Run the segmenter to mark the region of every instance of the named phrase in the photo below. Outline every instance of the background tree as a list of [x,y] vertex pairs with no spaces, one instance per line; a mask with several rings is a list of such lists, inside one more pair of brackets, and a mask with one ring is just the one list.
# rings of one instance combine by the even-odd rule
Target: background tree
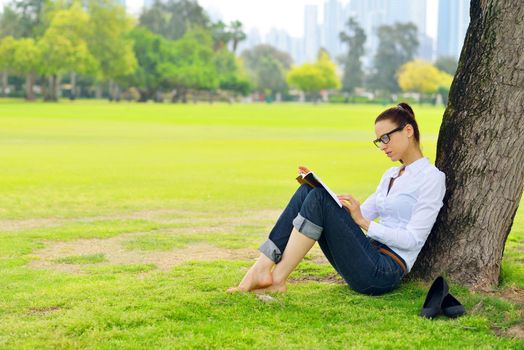
[[308,96],[316,101],[320,91],[326,89],[332,89],[340,87],[340,82],[336,74],[336,68],[334,63],[330,60],[329,56],[325,50],[319,50],[319,56],[317,62],[313,64],[308,63],[295,67],[288,73],[287,78],[288,84],[304,92]]
[[225,48],[214,53],[213,61],[218,77],[218,85],[220,89],[230,91],[236,94],[247,95],[251,89],[251,85],[249,81],[241,60],[237,59],[233,53]]
[[21,21],[20,14],[16,12],[16,11],[12,3],[4,4],[3,10],[0,14],[0,38],[2,37],[11,36],[16,38],[23,37],[25,33]]
[[41,57],[41,53],[33,38],[25,38],[23,39],[19,39],[16,46],[15,57],[13,64],[13,69],[18,74],[25,75],[26,79],[25,87],[26,89],[26,99],[31,101],[35,99],[33,87],[36,77],[36,73],[42,64]]
[[88,26],[92,29],[88,38],[89,49],[96,58],[100,68],[98,76],[100,80],[109,82],[109,92],[111,100],[117,99],[117,93],[118,89],[114,81],[121,81],[124,77],[133,73],[137,65],[137,61],[133,49],[133,42],[127,34],[132,28],[132,24],[131,19],[126,16],[124,7],[112,0],[91,0],[88,7],[89,15],[89,22]]
[[210,29],[211,23],[203,8],[194,0],[172,0],[162,1],[156,0],[151,7],[144,9],[139,18],[139,24],[149,29],[153,32],[161,35],[168,39],[175,40],[180,38],[191,28],[200,27]]
[[396,23],[391,26],[385,25],[379,27],[377,33],[379,41],[378,47],[373,64],[373,72],[370,80],[370,84],[373,89],[384,92],[393,93],[400,91],[395,75],[400,66],[404,63],[412,60],[417,50],[419,44],[417,38],[417,29],[415,25],[411,23]]
[[430,63],[422,60],[413,60],[401,66],[397,73],[398,83],[402,91],[416,92],[422,94],[435,94],[440,86],[450,87],[453,77],[447,73],[440,71]]
[[213,41],[213,46],[215,50],[220,50],[228,45],[228,44],[232,38],[231,34],[228,29],[226,25],[223,21],[219,21],[216,23],[212,24],[211,29]]
[[235,20],[236,21],[232,21],[230,25],[231,39],[233,45],[232,48],[233,53],[236,53],[237,48],[239,43],[244,40],[246,39],[246,35],[243,30],[243,25],[241,21]]
[[452,280],[477,288],[490,288],[498,284],[504,247],[521,199],[524,182],[524,83],[522,71],[522,54],[524,50],[524,34],[522,20],[524,16],[524,3],[519,0],[492,0],[488,1],[471,1],[470,10],[471,18],[455,77],[451,87],[449,103],[443,117],[437,147],[436,166],[445,173],[447,190],[444,203],[433,229],[410,274],[414,278],[431,279],[441,273],[447,274]]
[[289,54],[278,50],[270,45],[258,45],[252,49],[243,51],[241,55],[251,80],[254,84],[256,91],[263,93],[269,91],[271,95],[278,93],[285,93],[288,89],[285,77],[291,66],[292,60]]
[[347,28],[347,32],[341,32],[339,35],[340,40],[348,46],[348,50],[346,55],[342,57],[341,62],[344,68],[342,82],[342,90],[352,94],[355,88],[363,86],[363,78],[364,74],[362,68],[361,57],[365,54],[364,45],[366,40],[366,36],[364,31],[355,19],[351,17],[346,23]]
[[175,103],[181,98],[183,102],[186,102],[186,94],[189,89],[200,90],[215,90],[219,85],[219,79],[213,59],[212,37],[210,33],[202,29],[198,29],[189,31],[180,39],[173,43],[171,55],[173,59],[160,65],[159,69],[170,85],[175,87],[176,91],[174,98]]
[[4,10],[0,16],[0,36],[7,35],[11,35],[16,38],[29,37],[33,37],[38,38],[42,36],[49,22],[48,14],[55,6],[51,0],[14,0],[4,6]]
[[136,69],[133,74],[125,78],[126,83],[137,88],[140,95],[139,102],[145,102],[152,98],[158,101],[158,94],[162,88],[163,78],[160,66],[164,65],[163,70],[170,61],[170,54],[172,42],[159,35],[152,32],[144,27],[136,27],[129,33],[129,37],[133,42],[133,51],[138,63]]
[[61,74],[73,72],[78,73],[88,73],[95,74],[98,68],[98,62],[90,51],[86,39],[90,36],[89,16],[81,7],[79,3],[74,3],[70,8],[57,11],[54,15],[50,25],[38,45],[42,55],[42,64],[40,68],[40,73],[49,78],[49,85],[46,91],[45,100],[57,101],[58,97],[59,78]]
[[0,40],[0,72],[1,78],[2,96],[7,96],[7,82],[8,74],[13,72],[13,69],[15,60],[16,46],[17,44],[15,39],[11,36],[7,36]]
[[453,57],[449,56],[442,56],[437,58],[435,62],[435,66],[440,70],[452,75],[454,75],[456,72],[458,64],[457,60]]

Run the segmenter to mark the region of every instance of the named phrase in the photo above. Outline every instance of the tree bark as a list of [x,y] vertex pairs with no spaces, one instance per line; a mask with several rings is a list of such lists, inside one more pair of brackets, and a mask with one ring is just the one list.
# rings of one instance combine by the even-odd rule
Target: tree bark
[[35,99],[33,88],[34,83],[35,79],[35,75],[33,72],[26,74],[26,99],[30,101],[36,100]]
[[110,79],[108,83],[109,102],[114,100],[114,84],[112,79]]
[[490,289],[498,284],[502,258],[507,237],[510,231],[522,194],[524,178],[524,3],[520,0],[472,0],[470,10],[471,19],[455,77],[451,87],[449,100],[440,129],[437,147],[436,166],[446,174],[446,196],[435,225],[410,274],[411,278],[432,279],[442,273],[452,280],[476,289]]
[[4,71],[5,72],[1,72],[1,80],[2,96],[5,97],[7,96],[8,80],[8,73]]
[[101,99],[102,97],[102,87],[100,83],[98,83],[96,84],[95,93],[95,98],[97,99]]
[[75,100],[76,98],[76,74],[75,72],[71,72],[70,77],[70,82],[71,86],[70,97],[71,100]]

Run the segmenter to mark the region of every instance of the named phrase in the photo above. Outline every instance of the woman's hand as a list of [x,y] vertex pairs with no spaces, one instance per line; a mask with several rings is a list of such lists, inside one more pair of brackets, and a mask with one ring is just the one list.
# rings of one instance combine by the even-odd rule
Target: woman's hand
[[341,195],[337,195],[337,197],[341,202],[344,207],[349,211],[352,218],[358,225],[368,231],[369,225],[369,220],[365,219],[362,214],[360,207],[360,203],[352,196],[347,194],[343,194]]
[[299,166],[298,169],[299,174],[304,174],[304,175],[310,172],[310,171],[307,167],[303,166]]

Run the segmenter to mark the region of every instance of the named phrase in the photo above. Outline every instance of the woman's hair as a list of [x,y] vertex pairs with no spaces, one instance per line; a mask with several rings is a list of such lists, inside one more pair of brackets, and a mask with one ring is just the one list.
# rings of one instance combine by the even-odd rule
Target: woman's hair
[[406,125],[409,124],[413,126],[415,139],[420,145],[420,135],[418,125],[415,119],[415,115],[411,107],[407,103],[401,102],[397,106],[387,109],[380,114],[375,120],[375,124],[380,121],[385,120],[390,120],[398,126]]

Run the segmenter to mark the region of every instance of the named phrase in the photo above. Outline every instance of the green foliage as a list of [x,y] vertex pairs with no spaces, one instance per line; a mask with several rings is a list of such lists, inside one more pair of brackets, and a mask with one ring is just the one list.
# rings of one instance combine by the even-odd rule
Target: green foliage
[[[0,51],[0,71],[14,75],[10,79],[22,80],[18,75],[25,75],[28,99],[32,93],[32,86],[38,75],[43,76],[45,100],[57,100],[62,76],[71,74],[68,81],[74,86],[78,80],[84,85],[108,81],[110,94],[115,93],[117,85],[124,85],[139,93],[141,102],[150,99],[161,100],[164,92],[175,92],[173,99],[184,98],[188,90],[226,90],[236,94],[246,95],[251,89],[251,83],[242,65],[228,49],[228,43],[232,41],[233,50],[246,37],[240,21],[232,21],[229,26],[221,22],[214,25],[217,30],[212,33],[210,22],[204,10],[194,0],[170,0],[166,2],[158,2],[143,11],[140,21],[143,25],[133,29],[133,20],[125,14],[125,9],[115,0],[76,0],[72,1],[50,0],[13,0],[0,17],[0,26],[16,23],[18,26],[0,32],[0,36],[10,34],[3,39]],[[15,60],[15,47],[20,46],[18,59]],[[16,38],[29,36],[19,43]]]
[[183,37],[178,40],[174,41],[171,53],[174,61],[170,62],[162,62],[159,68],[166,80],[173,86],[180,89],[213,90],[219,86],[219,81],[215,65],[213,59],[212,39],[210,33],[202,29],[187,31]]
[[227,90],[238,93],[242,95],[247,95],[251,89],[251,85],[244,70],[242,61],[236,58],[233,53],[224,48],[215,52],[214,55],[213,60],[218,76],[220,90]]
[[259,45],[252,49],[243,51],[242,58],[245,63],[246,68],[251,80],[254,82],[255,88],[258,92],[264,92],[269,91],[270,95],[278,92],[283,93],[287,91],[286,75],[291,66],[292,60],[290,56],[286,53],[278,50],[270,45]]
[[15,64],[15,58],[17,45],[17,41],[11,36],[7,36],[7,37],[0,39],[0,71],[12,71]]
[[139,25],[146,27],[151,31],[168,39],[175,40],[183,37],[186,31],[199,27],[209,29],[211,25],[208,17],[203,8],[194,0],[172,0],[162,1],[156,0],[151,7],[144,9],[139,18]]
[[230,23],[230,27],[231,39],[233,43],[233,53],[235,53],[237,49],[238,44],[242,41],[246,39],[246,35],[243,30],[243,25],[240,21],[236,20]]
[[170,47],[173,43],[164,38],[160,35],[153,33],[145,27],[135,27],[128,35],[134,41],[133,49],[138,65],[133,75],[126,78],[129,84],[138,88],[141,96],[140,101],[146,101],[153,97],[160,88],[163,82],[163,72],[161,68],[165,71],[170,63]]
[[24,38],[31,37],[38,38],[42,36],[46,29],[49,22],[49,12],[53,10],[55,6],[55,2],[51,0],[14,0],[5,5],[3,11],[0,15],[0,37],[11,35],[17,38]]
[[45,76],[50,76],[59,75],[68,72],[73,72],[90,74],[94,74],[99,68],[97,60],[91,53],[87,43],[87,39],[91,33],[91,28],[89,25],[89,16],[81,7],[79,3],[74,3],[70,8],[57,11],[54,15],[49,27],[38,44],[42,54],[42,64],[39,71]]
[[340,87],[340,82],[336,74],[336,68],[334,63],[330,60],[329,56],[326,52],[321,50],[319,54],[319,58],[316,63],[312,64],[308,63],[295,67],[288,73],[287,78],[288,84],[308,94],[318,94],[321,90],[328,89],[334,89]]
[[229,26],[224,23],[223,21],[219,21],[211,25],[211,29],[213,40],[213,46],[216,51],[220,50],[228,46],[229,43],[232,42],[232,50],[234,54],[240,41],[246,40],[246,35],[243,31],[243,25],[240,21],[236,20],[231,22]]
[[348,52],[342,59],[342,63],[344,67],[344,71],[342,81],[342,90],[347,92],[352,93],[356,87],[362,87],[364,74],[362,68],[361,58],[364,54],[364,46],[366,39],[366,34],[355,19],[351,17],[346,23],[349,32],[341,32],[339,35],[340,40],[344,43],[348,45]]
[[413,60],[402,65],[397,73],[398,83],[402,90],[405,91],[416,92],[426,94],[432,94],[436,93],[439,87],[446,87],[449,89],[453,78],[450,74],[440,71],[433,65],[429,62],[418,60]]
[[437,58],[435,62],[435,66],[440,70],[454,76],[457,69],[458,63],[457,59],[455,57],[449,56],[442,56]]
[[125,9],[113,0],[90,0],[88,8],[89,14],[89,21],[88,26],[92,28],[87,39],[89,44],[89,48],[98,61],[100,69],[100,78],[104,80],[122,78],[133,73],[136,68],[137,64],[133,49],[133,43],[126,34],[130,31],[132,26],[131,19],[126,16]]
[[213,40],[213,46],[215,50],[221,50],[226,47],[232,38],[230,33],[226,25],[223,21],[218,21],[217,23],[213,23],[211,27],[212,36]]
[[400,90],[396,77],[396,73],[401,65],[413,59],[419,44],[417,37],[417,29],[415,25],[411,23],[396,23],[390,26],[386,25],[379,27],[377,32],[379,41],[378,47],[373,64],[374,71],[371,77],[370,82],[371,87],[378,91],[387,92],[399,92]]
[[15,60],[13,65],[14,71],[20,74],[26,74],[30,73],[35,72],[42,63],[41,60],[41,54],[39,49],[35,42],[32,38],[19,39],[16,46]]

